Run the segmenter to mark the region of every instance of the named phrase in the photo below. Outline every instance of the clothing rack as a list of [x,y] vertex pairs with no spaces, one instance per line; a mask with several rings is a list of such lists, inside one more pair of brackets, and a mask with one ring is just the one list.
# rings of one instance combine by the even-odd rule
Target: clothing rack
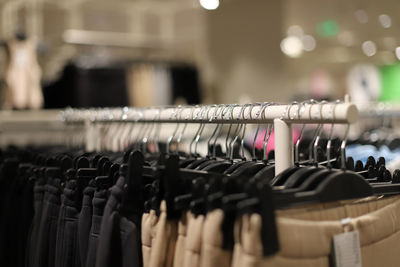
[[65,129],[65,125],[59,118],[61,110],[57,109],[53,110],[26,110],[22,111],[10,110],[4,110],[0,111],[0,147],[5,146],[8,144],[21,145],[44,143],[48,144],[51,143],[59,143],[63,140],[58,133],[64,133]]
[[360,118],[399,118],[400,116],[400,105],[397,103],[392,103],[383,102],[379,103],[370,103],[366,105],[367,104],[358,104],[357,106],[358,110],[359,108]]
[[68,124],[80,122],[84,121],[88,125],[93,123],[132,122],[171,123],[209,123],[232,124],[273,124],[275,133],[275,173],[278,174],[284,170],[294,165],[293,146],[293,133],[292,124],[350,124],[356,122],[358,118],[358,109],[354,104],[348,103],[336,103],[324,102],[318,103],[313,101],[300,103],[294,102],[290,104],[259,103],[240,105],[235,104],[219,105],[185,106],[173,106],[141,108],[127,108],[85,109],[66,109],[61,115],[63,121]]

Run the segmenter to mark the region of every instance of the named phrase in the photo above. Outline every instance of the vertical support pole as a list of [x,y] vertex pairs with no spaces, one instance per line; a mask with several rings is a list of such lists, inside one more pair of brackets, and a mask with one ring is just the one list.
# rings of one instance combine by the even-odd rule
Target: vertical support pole
[[274,125],[275,147],[275,175],[277,175],[286,169],[294,165],[293,144],[293,138],[292,125],[287,123],[280,119],[274,119]]

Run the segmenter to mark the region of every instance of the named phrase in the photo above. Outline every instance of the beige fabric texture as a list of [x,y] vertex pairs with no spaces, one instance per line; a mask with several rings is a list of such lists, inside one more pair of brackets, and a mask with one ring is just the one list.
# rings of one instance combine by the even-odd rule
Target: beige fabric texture
[[151,249],[150,259],[149,264],[150,267],[172,267],[174,258],[176,240],[177,236],[177,222],[173,221],[167,220],[166,206],[166,202],[162,200],[160,208],[160,214],[159,218],[155,228],[156,230],[155,237],[152,242]]
[[145,213],[142,215],[141,226],[142,226],[141,233],[142,253],[143,263],[143,267],[148,267],[149,265],[149,261],[151,254],[151,234],[149,216],[150,218],[150,213]]
[[154,95],[155,91],[154,84],[154,67],[149,64],[134,64],[129,68],[127,78],[128,90],[128,94],[129,104],[133,106],[141,107],[145,107],[154,105]]
[[188,224],[186,240],[185,245],[184,262],[183,267],[200,267],[201,246],[202,240],[202,235],[204,223],[204,219],[205,219],[204,215],[199,215],[196,217],[192,214],[189,220]]
[[216,209],[207,214],[205,219],[203,232],[202,236],[201,255],[201,267],[229,267],[231,262],[232,252],[228,251],[222,249],[223,243],[223,234],[221,228],[224,216],[224,212],[220,209]]
[[176,244],[175,248],[174,261],[173,267],[182,267],[184,263],[184,258],[185,248],[188,223],[191,217],[191,213],[187,211],[183,213],[181,218],[179,222],[178,223],[178,235]]
[[[331,243],[334,235],[353,230],[358,230],[360,234],[360,239],[362,262],[362,267],[374,267],[381,266],[390,267],[399,266],[400,258],[400,253],[397,252],[400,241],[400,202],[399,197],[394,197],[360,203],[349,204],[325,210],[321,209],[292,213],[284,216],[280,215],[277,219],[278,231],[281,249],[277,255],[267,258],[262,258],[262,247],[260,238],[261,224],[261,217],[257,214],[243,216],[241,220],[242,228],[240,238],[241,249],[239,266],[248,267],[258,266],[263,267],[289,267],[293,266],[300,267],[329,267],[329,257],[331,250]],[[340,222],[345,218],[350,218],[350,224],[344,225]]]
[[10,59],[7,67],[5,77],[6,85],[6,89],[4,96],[3,104],[5,108],[13,108],[23,109],[27,108],[34,109],[38,109],[42,107],[44,101],[40,83],[41,81],[41,70],[36,57],[36,41],[29,39],[22,41],[11,40],[8,44],[10,55]]
[[150,210],[150,212],[148,213],[144,213],[142,217],[142,234],[141,232],[142,245],[143,263],[143,267],[148,267],[150,263],[149,263],[151,255],[151,248],[156,236],[156,227],[158,220],[155,210]]
[[234,225],[234,239],[235,241],[233,251],[231,267],[241,267],[241,262],[240,262],[242,251],[241,241],[242,223],[242,218],[237,218]]

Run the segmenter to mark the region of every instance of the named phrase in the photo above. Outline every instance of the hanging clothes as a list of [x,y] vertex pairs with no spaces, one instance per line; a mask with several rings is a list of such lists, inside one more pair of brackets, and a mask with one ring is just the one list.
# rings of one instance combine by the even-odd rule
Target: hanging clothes
[[24,40],[12,40],[8,42],[9,57],[9,63],[7,67],[5,76],[6,88],[3,106],[7,108],[26,109],[38,109],[42,107],[44,101],[41,86],[41,70],[36,58],[36,41],[29,39]]
[[[150,131],[157,122],[153,120],[136,124],[122,122],[117,115],[118,121],[101,121],[97,123],[111,123],[104,134],[105,147],[111,148],[124,139],[127,130],[134,135],[132,128],[140,125],[138,136],[129,136],[127,147],[87,153],[78,147],[48,146],[11,147],[0,151],[0,263],[1,267],[27,266],[106,267],[110,266],[133,267],[198,267],[329,266],[333,254],[332,243],[339,234],[356,232],[359,239],[351,244],[357,246],[363,266],[398,266],[400,254],[396,252],[400,245],[400,169],[391,173],[386,169],[385,160],[369,157],[366,163],[355,164],[354,160],[334,150],[329,161],[319,160],[318,150],[328,158],[328,141],[312,153],[304,154],[311,144],[317,147],[322,144],[311,139],[299,153],[299,162],[279,173],[274,173],[278,160],[237,158],[229,158],[229,153],[216,156],[206,156],[187,154],[182,151],[165,152],[170,142],[164,143],[160,151],[147,149],[158,143],[143,133],[143,129]],[[238,130],[231,139],[233,143],[243,129]],[[266,152],[266,143],[263,143],[262,157]],[[81,130],[70,135],[82,136]],[[212,155],[211,145],[206,154]],[[215,130],[210,142],[219,128]]]

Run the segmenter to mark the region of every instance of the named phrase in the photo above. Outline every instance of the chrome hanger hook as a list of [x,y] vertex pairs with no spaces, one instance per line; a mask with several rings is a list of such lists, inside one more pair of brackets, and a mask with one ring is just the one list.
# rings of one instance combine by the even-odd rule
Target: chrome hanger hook
[[[304,135],[305,126],[307,125],[303,124],[298,138],[295,144],[295,162],[297,162],[297,164],[300,160],[299,155],[300,154],[299,150],[299,146],[302,139]],[[298,117],[299,121],[301,119],[301,115],[303,114],[305,110],[305,106],[310,102],[308,101],[304,101],[298,104]]]
[[[175,136],[178,129],[180,125],[179,126],[179,122],[178,122],[172,134],[167,140],[166,149],[166,153],[169,154],[170,154],[170,145],[172,141]],[[171,120],[173,117],[177,118],[177,114],[179,110],[181,107],[181,105],[178,105],[173,111],[170,117]]]
[[[256,156],[256,152],[255,145],[258,135],[258,134],[260,127],[260,123],[258,123],[257,126],[256,131],[254,135],[252,146],[252,160],[255,161],[257,160]],[[256,103],[261,106],[260,107],[260,108],[256,115],[257,120],[260,116],[264,108],[268,103],[269,102],[265,102],[263,103]],[[250,119],[252,119],[252,116],[250,112]]]
[[[221,136],[223,125],[221,122],[220,127],[218,133],[214,140],[213,147],[212,157],[215,158],[216,158],[216,145],[217,139]],[[221,120],[223,120],[226,113],[225,109],[229,109],[229,105],[226,105],[224,104],[220,114],[221,118]]]
[[[189,148],[189,152],[191,156],[195,156],[192,152],[192,146],[194,143],[204,124],[203,122],[199,122],[201,123],[200,124],[191,142],[190,143]],[[202,114],[203,110],[207,107],[203,106],[202,106],[198,112],[192,118],[193,121],[197,119],[200,114]],[[201,119],[199,120],[201,121]]]
[[[188,121],[190,117],[189,113],[185,118],[185,122],[183,127],[180,133],[177,138],[176,143],[176,149],[175,151],[178,156],[179,153],[179,146],[181,142],[181,140],[186,129],[188,122],[186,121]],[[183,107],[179,115],[179,119],[181,122],[182,118],[182,113],[185,108],[187,108],[188,107]]]
[[[266,131],[264,135],[263,142],[263,161],[268,161],[267,147],[271,136],[274,129],[273,123],[267,125]],[[272,103],[267,103],[269,104],[265,106],[262,112],[262,116],[263,120],[266,120],[266,114],[265,114],[268,107],[276,105],[278,105],[277,103],[271,102]]]
[[[229,138],[231,130],[233,124],[231,122],[228,129],[227,137],[226,135],[225,143],[226,159],[229,159],[230,152],[229,147]],[[233,119],[233,109],[238,106],[240,106],[237,104],[234,104],[230,105],[230,118],[228,115],[228,121]],[[237,125],[237,127],[236,130],[238,127]]]
[[[321,135],[323,129],[323,125],[324,124],[320,123],[318,127],[320,128],[317,131],[318,133],[313,145],[314,158],[314,162],[318,167],[318,158],[317,160],[318,152],[318,147]],[[323,120],[322,111],[324,105],[327,104],[327,101],[322,101],[319,103],[320,107],[320,111],[319,109],[320,115],[320,119],[321,121]]]
[[[332,168],[331,159],[332,140],[333,135],[334,123],[332,123],[331,126],[328,140],[327,145],[327,164],[328,168]],[[336,109],[337,105],[342,101],[338,100],[337,100],[333,106],[333,112],[332,117],[333,115],[333,121],[335,121],[336,115]]]
[[[235,130],[234,136],[235,136],[230,143],[230,155],[229,159],[232,161],[233,161],[234,145],[239,137],[239,134],[241,130],[243,127],[243,123],[240,123]],[[243,105],[242,106],[238,116],[237,120],[240,120],[241,118],[241,116],[244,112],[244,110],[247,104]],[[232,118],[233,116],[233,110],[232,112]]]
[[[220,123],[217,123],[217,125],[214,129],[213,133],[212,134],[209,138],[207,142],[207,156],[210,157],[212,156],[212,151],[211,153],[210,147],[211,141],[216,134],[219,128]],[[219,116],[218,112],[221,106],[222,105],[214,105],[215,108],[214,111],[213,115],[210,117],[209,121],[210,123]],[[208,114],[207,112],[207,116],[208,118]]]

